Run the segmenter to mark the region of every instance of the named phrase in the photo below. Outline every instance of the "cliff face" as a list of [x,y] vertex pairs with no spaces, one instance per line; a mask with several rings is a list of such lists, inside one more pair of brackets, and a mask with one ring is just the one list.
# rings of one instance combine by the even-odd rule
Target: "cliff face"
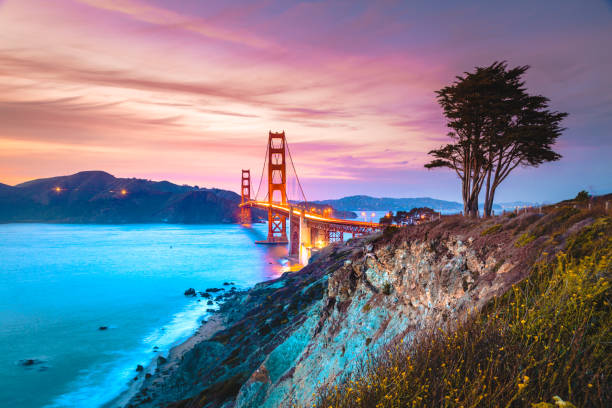
[[[306,314],[308,318],[280,345],[271,352],[240,390],[235,407],[278,406],[290,406],[294,403],[308,405],[317,386],[335,381],[338,377],[357,369],[368,354],[376,353],[395,341],[409,341],[423,330],[438,324],[456,319],[473,307],[478,307],[516,280],[520,275],[507,273],[514,268],[511,262],[500,262],[501,254],[494,250],[484,258],[479,257],[469,241],[448,237],[433,244],[429,241],[412,241],[399,246],[388,244],[378,248],[367,240],[352,248],[350,255],[343,257],[343,266],[326,276],[328,282],[326,292],[321,300],[312,304]],[[344,248],[337,248],[327,256],[333,257],[341,255]]]
[[[289,273],[276,280],[260,284],[249,291],[231,297],[190,343],[172,351],[168,361],[159,362],[151,379],[141,379],[141,390],[127,406],[218,407],[261,407],[308,406],[318,386],[331,383],[359,368],[370,355],[380,353],[395,341],[406,342],[440,324],[452,324],[526,276],[544,244],[552,253],[563,245],[562,234],[552,241],[546,236],[520,240],[521,232],[537,223],[551,224],[556,220],[540,213],[504,219],[502,225],[453,217],[404,230],[392,236],[372,236],[328,247],[308,266],[298,273]],[[571,220],[574,231],[593,221],[588,219]]]

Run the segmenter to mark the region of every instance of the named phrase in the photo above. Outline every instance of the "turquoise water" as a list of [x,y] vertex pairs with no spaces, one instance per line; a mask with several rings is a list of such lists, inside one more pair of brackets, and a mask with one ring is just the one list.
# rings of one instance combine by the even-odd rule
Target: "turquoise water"
[[[265,238],[266,225],[256,225],[252,230],[236,225],[195,226],[159,225],[130,225],[122,226],[78,225],[0,224],[0,405],[10,407],[98,407],[127,388],[128,381],[134,376],[137,364],[147,365],[158,353],[165,354],[170,347],[192,334],[210,306],[182,294],[190,286],[202,291],[209,287],[222,287],[223,281],[234,281],[239,288],[246,288],[258,282],[279,276],[282,270],[280,259],[269,247],[255,245],[253,241]],[[18,363],[26,358],[41,361],[28,367]],[[99,326],[108,326],[108,330],[100,331]]]

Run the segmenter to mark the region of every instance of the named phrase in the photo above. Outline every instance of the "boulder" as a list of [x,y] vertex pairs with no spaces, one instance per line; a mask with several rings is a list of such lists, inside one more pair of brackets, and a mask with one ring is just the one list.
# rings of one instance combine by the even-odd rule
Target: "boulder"
[[184,293],[185,296],[196,296],[196,292],[194,288],[188,288]]
[[208,302],[207,300],[207,305],[212,305],[215,303],[211,300],[209,300]]
[[226,289],[222,288],[208,288],[207,287],[206,292],[213,293],[215,293],[220,291],[224,291]]
[[137,372],[141,372],[145,369],[144,368],[143,366],[139,364],[139,366],[138,364],[136,370]]
[[98,330],[103,331],[108,329],[108,326],[100,326],[98,329]]

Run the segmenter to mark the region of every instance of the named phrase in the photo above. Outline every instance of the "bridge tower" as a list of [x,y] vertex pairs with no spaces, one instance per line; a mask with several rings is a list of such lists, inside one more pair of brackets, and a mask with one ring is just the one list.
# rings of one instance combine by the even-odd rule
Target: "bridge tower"
[[[245,204],[247,202],[251,200],[251,195],[250,191],[251,183],[250,173],[250,169],[246,170],[242,169],[241,192],[241,204]],[[251,208],[246,206],[240,207],[240,224],[251,224],[252,219],[251,216]]]
[[287,243],[286,224],[286,217],[273,211],[272,204],[287,205],[286,183],[287,179],[286,174],[286,141],[284,131],[279,133],[274,133],[269,131],[268,158],[268,202],[270,205],[268,211],[268,235],[267,239],[268,243]]

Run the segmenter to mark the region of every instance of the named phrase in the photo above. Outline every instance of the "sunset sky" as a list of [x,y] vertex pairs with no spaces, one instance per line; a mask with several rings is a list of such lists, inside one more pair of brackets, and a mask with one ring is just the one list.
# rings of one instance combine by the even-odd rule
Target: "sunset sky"
[[427,196],[458,201],[461,197],[458,181],[451,171],[423,169],[428,151],[446,142],[447,128],[433,92],[453,81],[456,74],[503,59],[511,65],[532,65],[525,78],[529,91],[550,97],[552,109],[570,113],[564,124],[567,129],[556,147],[564,157],[556,163],[516,171],[498,190],[497,201],[552,201],[568,198],[584,188],[594,194],[612,193],[612,3],[604,1],[411,2],[405,1],[254,1],[28,0],[0,0],[0,182],[13,185],[34,178],[71,174],[83,170],[104,170],[118,177],[136,177],[239,190],[241,168],[250,168],[257,184],[263,161],[268,131],[286,131],[295,164],[309,199],[335,198],[356,194],[397,197]]

